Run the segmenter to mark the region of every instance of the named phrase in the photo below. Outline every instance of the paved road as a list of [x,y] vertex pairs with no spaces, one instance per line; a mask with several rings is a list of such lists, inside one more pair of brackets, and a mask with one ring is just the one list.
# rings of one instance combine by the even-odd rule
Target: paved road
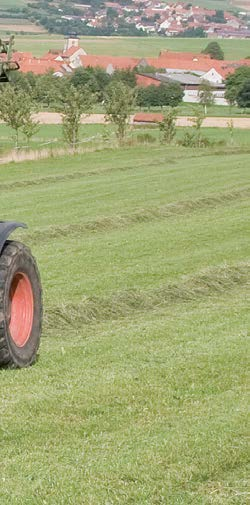
[[[42,124],[61,124],[61,115],[57,113],[51,112],[38,112],[34,117]],[[206,117],[203,123],[203,127],[219,127],[223,128],[227,127],[230,120],[230,117]],[[92,114],[82,119],[82,124],[101,124],[105,123],[105,119],[104,114]],[[244,129],[250,129],[250,117],[248,118],[232,118],[234,127]],[[185,116],[177,117],[177,126],[191,126],[190,118]],[[131,116],[131,124],[133,121],[133,116]]]

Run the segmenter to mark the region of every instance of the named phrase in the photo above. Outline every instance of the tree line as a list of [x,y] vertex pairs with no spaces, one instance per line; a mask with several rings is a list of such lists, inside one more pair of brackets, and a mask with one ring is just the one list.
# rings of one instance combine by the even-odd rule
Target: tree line
[[79,133],[81,114],[90,114],[95,104],[102,104],[106,113],[107,118],[117,126],[117,138],[121,140],[124,136],[128,117],[137,105],[149,107],[154,105],[163,106],[175,106],[182,101],[183,93],[181,86],[177,83],[164,84],[144,88],[136,86],[136,76],[134,70],[117,70],[110,76],[101,68],[88,67],[77,69],[71,76],[63,77],[55,77],[51,71],[43,75],[37,76],[30,72],[25,74],[19,72],[13,75],[11,83],[0,86],[0,118],[13,129],[16,148],[18,146],[20,133],[24,134],[28,143],[33,135],[37,132],[38,125],[33,118],[33,113],[44,107],[61,113],[63,120],[63,134],[66,141],[69,145],[75,148],[79,140]]
[[[61,113],[63,120],[63,134],[65,140],[74,150],[78,144],[80,124],[82,114],[90,114],[95,104],[103,104],[107,120],[111,121],[116,127],[117,140],[122,141],[125,135],[128,119],[136,106],[149,108],[153,106],[164,107],[175,107],[182,101],[184,93],[179,83],[162,83],[158,86],[152,85],[145,87],[137,86],[135,70],[117,70],[110,76],[100,67],[77,68],[71,76],[63,77],[55,77],[52,72],[39,76],[29,73],[25,74],[19,73],[13,74],[12,83],[0,85],[0,118],[13,129],[16,147],[18,146],[20,131],[24,134],[28,143],[39,127],[38,123],[33,119],[33,113],[40,109],[45,107]],[[237,104],[241,107],[250,107],[250,67],[242,66],[226,79],[226,98],[230,104]],[[199,94],[200,103],[204,105],[204,110],[214,102],[210,84],[203,81],[200,87]]]

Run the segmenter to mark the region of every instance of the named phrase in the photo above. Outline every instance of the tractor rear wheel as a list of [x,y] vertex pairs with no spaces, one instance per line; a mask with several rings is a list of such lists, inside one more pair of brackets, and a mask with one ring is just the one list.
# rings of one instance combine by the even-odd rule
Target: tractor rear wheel
[[7,241],[0,257],[0,366],[16,367],[17,368],[28,366],[35,361],[40,340],[42,317],[42,294],[40,278],[36,262],[29,249],[21,243],[14,241]]

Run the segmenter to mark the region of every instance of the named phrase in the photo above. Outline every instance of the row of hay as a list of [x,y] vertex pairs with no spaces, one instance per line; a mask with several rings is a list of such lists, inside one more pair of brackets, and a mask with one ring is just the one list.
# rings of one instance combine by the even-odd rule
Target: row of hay
[[192,200],[179,201],[167,204],[163,206],[139,209],[129,214],[124,214],[109,216],[102,216],[94,220],[79,223],[45,227],[41,229],[36,229],[30,234],[26,234],[26,239],[31,243],[36,243],[57,238],[91,233],[107,231],[115,229],[121,229],[137,223],[147,222],[151,222],[155,220],[167,219],[177,215],[183,215],[207,208],[213,208],[220,205],[224,205],[233,201],[248,198],[250,195],[250,188],[246,187],[240,189],[200,198]]
[[77,304],[61,304],[47,309],[45,314],[44,323],[45,331],[50,329],[54,331],[59,328],[64,328],[70,326],[79,329],[80,325],[121,318],[131,315],[134,311],[148,311],[181,302],[188,302],[201,297],[211,296],[225,292],[237,286],[247,284],[250,278],[250,263],[244,262],[231,265],[225,264],[220,266],[208,268],[192,276],[184,276],[179,283],[168,283],[158,288],[146,290],[133,289],[115,292],[111,296],[103,297],[86,297]]

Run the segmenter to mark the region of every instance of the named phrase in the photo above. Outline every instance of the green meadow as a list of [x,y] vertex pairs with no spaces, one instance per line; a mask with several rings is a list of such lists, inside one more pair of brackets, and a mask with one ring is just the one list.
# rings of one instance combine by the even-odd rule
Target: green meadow
[[[182,52],[190,51],[199,53],[205,48],[208,43],[208,39],[202,39],[151,37],[80,37],[80,45],[85,49],[88,54],[98,54],[118,56],[143,57],[156,57],[161,50],[168,50]],[[21,51],[31,51],[36,56],[40,56],[52,48],[59,49],[63,49],[64,40],[63,36],[53,35],[16,35],[16,48]],[[224,39],[219,42],[225,54],[225,59],[235,60],[248,57],[249,56],[249,40],[245,39],[241,40]]]
[[[4,505],[70,505],[163,504],[238,505],[247,503],[247,420],[246,357],[249,316],[247,299],[249,274],[249,132],[239,132],[236,144],[199,149],[161,146],[158,142],[117,148],[108,146],[76,155],[0,165],[0,219],[14,219],[28,223],[28,230],[16,232],[15,236],[30,245],[40,267],[44,296],[44,325],[39,360],[29,369],[0,371],[1,389],[0,415],[1,467],[0,503]],[[209,135],[222,136],[222,132],[211,129]],[[57,137],[59,127],[53,127]]]
[[[20,134],[19,151],[24,154],[30,150],[46,150],[51,149],[53,155],[54,148],[65,148],[65,144],[61,125],[40,125],[39,131],[32,138],[28,146],[24,135]],[[104,145],[108,146],[114,142],[116,144],[114,128],[109,124],[104,125],[100,124],[84,124],[80,128],[79,146],[83,148],[92,148],[94,151]],[[203,127],[202,133],[211,143],[220,144],[237,148],[246,148],[250,147],[250,137],[248,129],[242,129],[234,128],[231,136],[229,128],[225,128]],[[157,125],[141,125],[128,128],[128,143],[149,142],[157,143],[160,139],[160,133]],[[4,124],[0,124],[0,162],[3,162],[5,156],[14,149],[13,131]],[[180,141],[183,137],[186,131],[190,131],[190,128],[181,127],[177,127],[176,141]],[[192,109],[183,104],[180,108],[180,113],[193,113]],[[219,114],[220,107],[215,107],[217,114],[224,116],[224,111]],[[235,108],[238,115],[239,117],[239,109]],[[242,115],[248,117],[248,113]],[[156,112],[161,112],[158,108]],[[104,112],[102,110],[97,112]]]
[[[232,4],[233,2],[229,0],[199,0],[199,6],[202,6],[207,8],[216,9],[221,9],[225,10],[228,9],[232,10]],[[23,6],[28,3],[28,0],[1,0],[1,6],[2,8],[11,7],[18,7]],[[172,0],[165,0],[167,4],[168,3],[173,3]]]

